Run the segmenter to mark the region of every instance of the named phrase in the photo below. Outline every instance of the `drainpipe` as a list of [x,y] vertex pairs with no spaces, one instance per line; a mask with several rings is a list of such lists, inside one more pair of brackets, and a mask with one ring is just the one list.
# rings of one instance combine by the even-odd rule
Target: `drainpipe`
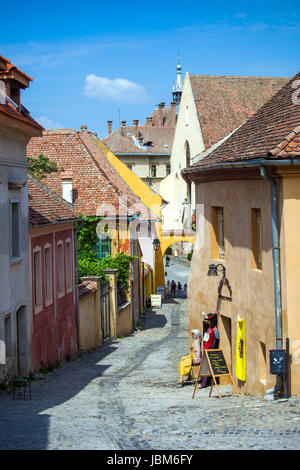
[[76,304],[76,311],[77,333],[77,342],[78,352],[79,354],[81,349],[80,334],[80,323],[79,314],[80,316],[79,307],[79,301],[78,280],[78,245],[77,241],[78,237],[78,229],[82,227],[82,221],[79,222],[81,222],[79,226],[74,226],[73,232],[74,236],[74,244],[75,266],[75,288],[76,296],[75,300]]
[[[281,298],[280,268],[279,242],[278,227],[278,220],[277,211],[278,207],[277,196],[277,185],[275,179],[271,177],[267,174],[266,169],[262,164],[260,167],[260,172],[263,179],[270,182],[271,194],[271,205],[272,227],[272,242],[273,264],[274,282],[275,304],[275,315],[276,337],[276,349],[282,349],[282,321]],[[274,392],[274,398],[277,391],[282,391],[282,376],[278,374],[276,376],[276,384],[272,392]]]

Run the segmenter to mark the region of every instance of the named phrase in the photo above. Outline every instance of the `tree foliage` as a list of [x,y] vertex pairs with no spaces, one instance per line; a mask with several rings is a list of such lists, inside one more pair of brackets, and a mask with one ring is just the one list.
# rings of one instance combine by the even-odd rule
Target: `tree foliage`
[[47,177],[47,175],[58,172],[65,170],[63,168],[59,168],[56,162],[50,161],[48,157],[41,154],[37,157],[27,157],[28,167],[28,173],[33,177],[39,181]]

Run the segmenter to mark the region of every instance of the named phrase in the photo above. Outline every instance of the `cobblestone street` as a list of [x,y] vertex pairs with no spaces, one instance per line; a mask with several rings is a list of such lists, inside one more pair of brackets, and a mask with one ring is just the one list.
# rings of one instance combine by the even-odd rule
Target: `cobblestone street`
[[187,317],[187,300],[179,300],[175,303],[165,304],[154,313],[149,314],[142,330],[124,338],[107,341],[100,347],[74,360],[63,363],[61,367],[32,382],[32,401],[13,400],[12,394],[0,393],[0,449],[94,450],[130,450],[153,449],[157,450],[198,449],[300,449],[300,397],[293,397],[288,400],[265,402],[261,398],[245,396],[236,397],[231,386],[220,386],[222,399],[218,398],[215,390],[209,399],[209,389],[199,390],[192,400],[192,385],[177,386],[178,375],[177,370],[179,359],[188,352]]

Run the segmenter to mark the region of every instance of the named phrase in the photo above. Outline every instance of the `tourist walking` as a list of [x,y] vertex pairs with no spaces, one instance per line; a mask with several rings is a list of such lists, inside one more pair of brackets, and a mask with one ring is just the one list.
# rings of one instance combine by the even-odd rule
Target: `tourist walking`
[[176,295],[176,284],[174,280],[172,280],[171,285],[171,293],[174,298]]

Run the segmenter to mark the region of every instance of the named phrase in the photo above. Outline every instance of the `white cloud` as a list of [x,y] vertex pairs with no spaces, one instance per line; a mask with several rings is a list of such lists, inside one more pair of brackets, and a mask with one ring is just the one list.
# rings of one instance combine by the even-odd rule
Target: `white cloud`
[[36,117],[36,121],[42,125],[45,129],[55,129],[61,128],[65,127],[57,123],[45,116],[41,116],[37,118]]
[[148,97],[145,88],[141,85],[128,80],[124,78],[119,78],[111,79],[104,77],[97,76],[93,74],[86,75],[85,82],[84,93],[86,97],[107,101],[127,102],[136,103],[141,103],[147,101]]

